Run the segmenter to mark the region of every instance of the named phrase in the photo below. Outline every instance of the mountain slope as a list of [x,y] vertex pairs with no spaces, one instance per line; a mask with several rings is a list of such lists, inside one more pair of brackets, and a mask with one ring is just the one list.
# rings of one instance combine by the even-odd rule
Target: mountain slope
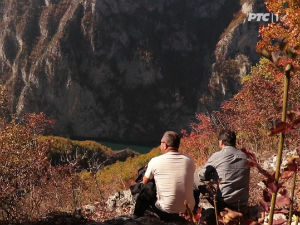
[[[2,0],[0,7],[0,69],[1,79],[9,90],[11,101],[11,111],[19,115],[28,112],[44,112],[57,121],[54,134],[70,137],[91,138],[98,138],[139,143],[150,143],[158,140],[164,131],[169,129],[178,130],[186,126],[193,118],[196,111],[209,110],[218,106],[221,97],[208,89],[208,84],[215,83],[210,81],[213,70],[212,65],[216,60],[215,50],[221,35],[233,18],[233,14],[238,12],[241,8],[239,1],[225,0],[206,1],[202,0],[164,0],[158,1],[142,0],[138,1],[126,0]],[[251,29],[247,36],[256,39],[257,31]],[[255,57],[250,56],[246,64],[247,71]],[[239,53],[242,47],[236,47],[235,52]],[[211,100],[202,102],[198,100],[207,99],[207,95]],[[237,38],[239,34],[234,34],[232,39]],[[203,107],[209,104],[213,107]],[[230,40],[226,46],[230,46]]]

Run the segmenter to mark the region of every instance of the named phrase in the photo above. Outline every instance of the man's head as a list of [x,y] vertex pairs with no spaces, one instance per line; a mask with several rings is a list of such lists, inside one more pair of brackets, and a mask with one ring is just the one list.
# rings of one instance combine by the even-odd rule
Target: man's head
[[231,146],[235,147],[236,145],[236,136],[235,132],[234,132],[230,130],[224,130],[220,131],[220,132],[218,136],[219,144],[219,145],[222,149],[225,146]]
[[161,147],[160,145],[161,150],[163,153],[167,152],[167,149],[170,148],[173,150],[178,150],[180,143],[180,138],[178,134],[176,132],[172,131],[166,131],[163,136],[161,140]]

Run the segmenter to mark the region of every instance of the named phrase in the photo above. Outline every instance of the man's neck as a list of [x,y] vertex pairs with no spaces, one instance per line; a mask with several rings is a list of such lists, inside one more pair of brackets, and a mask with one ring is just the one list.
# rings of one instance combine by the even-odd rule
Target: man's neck
[[235,146],[225,145],[220,149],[222,150],[226,148],[235,148]]
[[166,154],[168,152],[178,152],[178,149],[172,147],[168,147],[166,150]]

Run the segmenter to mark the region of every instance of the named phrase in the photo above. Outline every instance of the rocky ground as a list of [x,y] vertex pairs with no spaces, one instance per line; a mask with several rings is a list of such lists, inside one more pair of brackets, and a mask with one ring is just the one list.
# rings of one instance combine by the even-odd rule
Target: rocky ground
[[[154,223],[151,218],[141,218],[137,220],[132,218],[131,216],[133,212],[135,202],[129,190],[125,190],[116,193],[110,196],[106,203],[106,209],[109,211],[114,212],[113,217],[114,215],[115,219],[112,218],[108,221],[103,222],[97,224],[101,225],[110,224],[123,224],[133,224],[165,224],[157,221]],[[264,177],[260,174],[253,168],[251,171],[250,196],[248,213],[250,218],[256,220],[262,218],[262,214],[263,210],[259,204],[262,198],[262,192],[265,187],[262,181]],[[269,153],[265,155],[260,160],[263,164],[263,169],[270,171],[274,171],[276,164],[277,156],[273,153]],[[292,155],[296,155],[296,151],[289,151],[285,150],[283,154],[282,169],[287,163],[287,158]],[[199,206],[205,209],[212,208],[212,206],[206,201],[202,199]],[[274,220],[282,219],[285,220],[287,219],[287,215],[280,213],[275,213]],[[268,225],[268,215],[266,212],[263,216],[263,224]],[[295,199],[299,199],[299,189],[295,198]],[[290,182],[286,184],[288,188],[291,185]],[[291,224],[295,225],[295,221]]]
[[[37,223],[33,223],[30,225],[53,225],[51,224],[64,225],[138,225],[150,225],[154,224],[161,225],[167,225],[184,224],[183,222],[176,222],[168,223],[161,221],[154,215],[150,215],[136,219],[133,215],[135,201],[129,190],[122,190],[111,195],[106,202],[95,202],[95,203],[83,206],[74,213],[69,214],[67,213],[53,213]],[[263,198],[262,191],[265,188],[262,182],[263,176],[257,173],[256,169],[251,169],[250,197],[248,213],[248,217],[254,220],[262,219],[260,224],[267,225],[268,223],[268,214],[263,212],[262,206],[260,208],[259,202]],[[260,159],[263,164],[264,169],[269,170],[273,170],[276,163],[276,154],[269,153]],[[283,158],[283,167],[287,162],[287,158],[291,155],[295,155],[297,151],[284,151]],[[214,208],[203,198],[201,198],[199,206],[205,209]],[[275,213],[274,220],[281,220],[286,221],[288,215],[280,213]],[[296,199],[299,199],[299,188],[296,197]],[[291,183],[287,183],[286,186],[289,187]],[[293,220],[292,225],[296,225]],[[186,220],[185,224],[189,224]]]

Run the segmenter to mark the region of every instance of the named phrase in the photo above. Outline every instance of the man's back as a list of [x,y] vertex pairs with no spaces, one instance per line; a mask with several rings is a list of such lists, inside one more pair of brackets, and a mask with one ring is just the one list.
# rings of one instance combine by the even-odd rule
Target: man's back
[[231,146],[226,146],[220,151],[215,153],[211,156],[203,169],[200,173],[200,179],[205,179],[205,174],[210,167],[215,169],[217,173],[218,178],[222,180],[219,187],[221,192],[221,198],[226,204],[235,208],[242,206],[247,204],[249,196],[249,189],[250,169],[246,167],[247,161],[247,156],[241,151]]
[[157,190],[157,198],[156,207],[166,212],[171,213],[185,212],[184,200],[187,200],[189,204],[193,209],[194,205],[193,190],[193,181],[194,165],[193,160],[189,157],[181,154],[177,152],[168,152],[160,156],[154,158],[149,162],[147,170],[145,174],[146,177],[151,178],[154,176],[155,181]]

